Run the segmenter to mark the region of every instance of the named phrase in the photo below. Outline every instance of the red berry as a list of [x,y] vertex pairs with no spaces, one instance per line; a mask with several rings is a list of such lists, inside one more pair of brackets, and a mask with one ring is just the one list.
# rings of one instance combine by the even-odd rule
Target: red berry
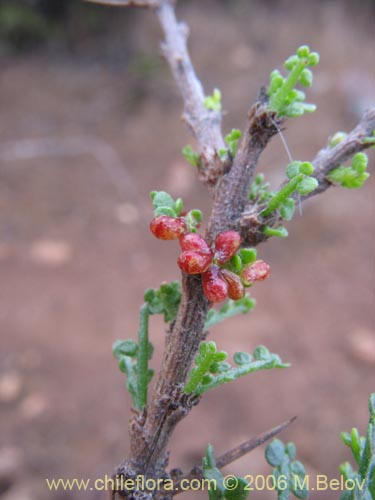
[[204,238],[199,235],[195,233],[186,233],[181,236],[179,240],[181,248],[184,251],[193,250],[199,253],[207,253],[211,254],[211,251],[207,243]]
[[228,295],[230,299],[237,300],[243,298],[245,294],[245,290],[240,278],[237,274],[225,269],[221,269],[221,273],[228,285]]
[[159,239],[166,240],[173,240],[179,238],[187,229],[186,221],[182,218],[174,218],[169,216],[161,215],[153,219],[150,224],[150,229],[153,234]]
[[241,243],[241,237],[239,233],[232,230],[221,232],[216,238],[215,243],[215,247],[216,251],[215,256],[219,264],[222,264],[228,261],[237,251],[240,247]]
[[219,267],[213,265],[202,275],[203,289],[204,293],[207,298],[210,302],[221,302],[225,300],[228,296],[228,284],[223,278]]
[[258,281],[262,281],[269,277],[270,273],[270,267],[267,263],[262,260],[257,260],[252,264],[244,268],[241,274],[241,280],[245,286],[250,286],[253,282]]
[[211,253],[207,254],[199,253],[192,250],[188,250],[181,253],[178,260],[178,265],[182,271],[188,274],[200,274],[207,270],[211,263],[212,259]]

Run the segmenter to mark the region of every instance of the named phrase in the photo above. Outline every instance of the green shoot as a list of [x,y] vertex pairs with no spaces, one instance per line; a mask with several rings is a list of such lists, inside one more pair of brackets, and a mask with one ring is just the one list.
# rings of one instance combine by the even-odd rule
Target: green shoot
[[215,88],[212,95],[206,96],[204,100],[204,106],[209,110],[217,111],[217,112],[221,111],[221,92],[219,89]]
[[291,492],[297,499],[305,499],[309,496],[307,476],[305,468],[301,462],[295,459],[296,455],[296,448],[294,443],[290,442],[285,445],[280,439],[275,439],[266,447],[265,456],[266,460],[273,468],[274,483],[278,496],[278,500],[289,500]]
[[345,483],[355,488],[344,491],[340,497],[340,500],[375,500],[375,392],[369,397],[369,410],[370,416],[367,430],[366,437],[360,436],[358,429],[353,428],[351,433],[342,432],[341,437],[342,441],[351,449],[355,462],[358,468],[357,473],[348,462],[343,463],[339,468],[340,472],[347,482]]
[[283,363],[278,355],[270,353],[268,349],[263,346],[259,346],[254,350],[253,355],[243,352],[239,352],[234,355],[233,360],[236,366],[233,367],[228,363],[224,361],[227,357],[227,353],[223,351],[217,352],[215,342],[202,342],[197,356],[195,362],[195,367],[191,370],[187,384],[185,385],[184,392],[199,395],[223,384],[237,379],[243,376],[257,371],[274,368],[285,368],[291,366],[287,363]]
[[187,162],[191,164],[192,166],[197,167],[199,166],[201,162],[201,158],[200,154],[194,151],[190,145],[185,145],[182,150],[182,154],[187,161]]
[[286,228],[284,226],[280,226],[276,228],[274,228],[270,226],[265,226],[262,230],[263,234],[270,237],[275,236],[273,237],[285,238],[288,236],[288,232]]
[[209,500],[246,500],[250,492],[247,481],[243,478],[235,476],[232,476],[224,478],[221,472],[216,466],[213,447],[209,444],[207,448],[205,457],[202,458],[203,477],[210,482],[208,492]]
[[331,182],[342,186],[349,189],[361,188],[369,176],[369,173],[366,171],[368,162],[368,158],[366,154],[362,153],[356,153],[353,158],[351,165],[346,167],[342,166],[338,167],[333,170],[327,175],[327,179]]
[[305,196],[318,187],[318,181],[310,175],[314,172],[314,168],[312,164],[308,162],[304,162],[294,161],[288,165],[286,174],[289,180],[283,187],[270,198],[266,207],[261,213],[264,218],[279,209],[281,211],[280,215],[288,221],[292,218],[294,210],[294,204],[291,197],[296,190],[300,195]]
[[245,314],[249,312],[254,308],[256,304],[255,300],[249,297],[248,295],[243,298],[238,300],[229,300],[218,310],[211,309],[208,314],[205,324],[205,328],[209,328],[227,319],[239,314]]
[[270,76],[270,83],[267,92],[269,99],[269,109],[276,112],[278,116],[295,117],[315,111],[316,105],[304,103],[305,93],[294,88],[298,84],[308,88],[312,85],[313,75],[311,71],[308,67],[312,67],[318,64],[319,60],[319,54],[315,52],[310,52],[309,46],[300,46],[297,51],[296,54],[288,58],[284,63],[285,69],[289,72],[288,76],[284,78],[279,70],[274,70]]

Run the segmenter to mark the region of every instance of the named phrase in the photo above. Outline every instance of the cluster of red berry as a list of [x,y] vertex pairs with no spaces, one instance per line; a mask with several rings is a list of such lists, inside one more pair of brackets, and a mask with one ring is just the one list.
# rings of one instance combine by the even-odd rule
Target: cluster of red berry
[[178,239],[182,250],[178,260],[178,264],[181,270],[190,275],[201,274],[204,293],[210,302],[220,302],[229,297],[234,300],[239,300],[245,296],[245,287],[249,287],[256,281],[263,281],[270,275],[270,266],[260,259],[248,265],[243,266],[237,273],[227,268],[229,262],[235,255],[240,248],[242,240],[240,234],[232,230],[222,232],[216,238],[213,250],[207,243],[204,238],[196,233],[188,232],[186,223],[183,217],[175,218],[161,215],[154,218],[150,225],[151,232],[159,239],[168,240]]

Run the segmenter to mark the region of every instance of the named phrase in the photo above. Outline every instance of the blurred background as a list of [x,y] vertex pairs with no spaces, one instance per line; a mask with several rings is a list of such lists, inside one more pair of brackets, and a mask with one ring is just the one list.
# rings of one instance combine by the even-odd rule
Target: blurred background
[[[66,500],[104,498],[99,492],[49,492],[43,479],[64,477],[97,478],[111,471],[127,455],[130,401],[110,349],[114,340],[137,336],[137,313],[146,287],[158,287],[163,280],[178,279],[176,244],[157,241],[147,229],[152,212],[148,196],[152,189],[164,189],[183,199],[188,208],[201,208],[207,219],[211,198],[197,181],[194,168],[185,163],[179,152],[186,143],[194,144],[181,118],[181,102],[166,65],[159,56],[160,29],[152,13],[84,4],[76,0],[0,0],[0,304],[1,338],[0,363],[0,500]],[[208,442],[220,453],[296,414],[299,419],[279,437],[294,440],[309,473],[338,477],[338,465],[350,457],[338,434],[356,425],[363,432],[367,423],[367,399],[375,384],[373,231],[374,209],[372,177],[361,191],[333,189],[303,205],[303,217],[294,217],[287,240],[272,239],[258,254],[272,265],[272,279],[253,288],[258,308],[247,317],[239,317],[212,329],[211,338],[231,354],[263,344],[293,365],[289,370],[259,373],[209,393],[176,430],[171,443],[171,465],[187,470],[200,461]],[[327,1],[186,0],[179,2],[178,15],[191,25],[190,52],[208,95],[215,86],[223,91],[224,131],[245,126],[247,110],[270,75],[303,42],[322,54],[309,100],[319,105],[315,114],[288,122],[285,136],[294,159],[310,160],[336,130],[350,130],[375,100],[374,69],[374,1]],[[275,188],[282,179],[288,159],[279,137],[275,137],[260,161],[259,171],[265,172]],[[228,472],[239,474],[269,474],[261,448],[229,467]],[[152,364],[157,369],[163,347],[165,327],[160,318],[153,317],[151,335],[156,351]],[[337,499],[337,492],[313,492],[310,498]],[[261,492],[252,495],[266,499],[276,498],[273,493]],[[184,498],[205,498],[196,492]]]

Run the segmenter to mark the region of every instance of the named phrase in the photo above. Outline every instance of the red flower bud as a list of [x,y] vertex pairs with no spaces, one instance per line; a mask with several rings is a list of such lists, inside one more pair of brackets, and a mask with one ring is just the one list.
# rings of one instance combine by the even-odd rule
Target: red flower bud
[[150,224],[150,229],[153,234],[159,239],[166,240],[173,240],[179,238],[187,229],[186,221],[182,218],[174,218],[169,216],[161,215],[153,219]]
[[204,238],[196,233],[186,233],[181,236],[179,240],[180,246],[183,251],[193,250],[199,253],[211,254],[211,251],[207,243]]
[[221,273],[228,285],[228,295],[230,299],[237,300],[243,298],[245,294],[245,290],[240,278],[237,274],[225,269],[221,269]]
[[228,261],[237,251],[240,247],[241,243],[241,237],[239,233],[232,230],[221,232],[216,238],[215,243],[215,248],[216,250],[215,257],[220,265]]
[[210,302],[221,302],[225,300],[228,296],[228,283],[224,280],[218,267],[213,264],[202,276],[203,290],[205,295]]
[[262,281],[268,278],[270,274],[270,267],[267,263],[262,260],[257,260],[252,264],[244,268],[241,274],[241,280],[245,286],[249,286],[256,281]]
[[182,271],[188,274],[200,274],[207,270],[211,263],[212,259],[211,253],[202,254],[192,250],[188,250],[183,252],[182,252],[178,259],[178,265]]

